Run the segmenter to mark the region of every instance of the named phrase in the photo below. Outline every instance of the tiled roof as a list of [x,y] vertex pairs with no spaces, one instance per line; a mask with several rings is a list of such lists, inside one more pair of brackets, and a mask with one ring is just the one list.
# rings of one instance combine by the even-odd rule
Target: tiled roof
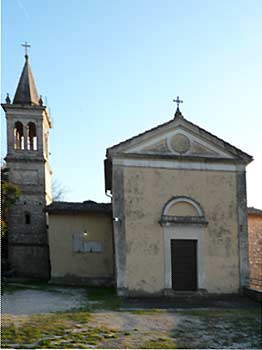
[[80,202],[65,202],[55,201],[53,202],[45,208],[45,211],[49,213],[82,213],[86,212],[107,213],[111,213],[112,209],[112,207],[111,203],[99,203],[89,200],[88,201]]
[[262,215],[262,210],[252,207],[248,207],[248,214]]

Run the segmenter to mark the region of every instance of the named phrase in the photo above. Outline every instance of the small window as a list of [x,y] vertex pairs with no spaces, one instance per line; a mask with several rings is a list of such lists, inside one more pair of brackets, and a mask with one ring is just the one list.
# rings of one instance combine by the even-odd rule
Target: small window
[[76,233],[78,234],[73,234],[73,251],[79,253],[98,253],[102,252],[102,244],[101,242],[88,240],[86,235],[84,234],[86,233]]
[[29,225],[30,223],[31,225],[31,217],[30,213],[25,213],[25,224]]

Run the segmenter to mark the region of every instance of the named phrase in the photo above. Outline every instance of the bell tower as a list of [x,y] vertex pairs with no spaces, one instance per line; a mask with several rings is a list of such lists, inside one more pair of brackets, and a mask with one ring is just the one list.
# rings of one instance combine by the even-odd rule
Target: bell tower
[[[8,94],[6,100],[2,105],[6,115],[7,127],[7,154],[5,159],[8,170],[8,180],[20,188],[21,193],[16,203],[10,207],[8,218],[8,260],[14,269],[17,277],[47,279],[49,278],[49,250],[47,232],[47,219],[44,210],[45,206],[52,201],[51,186],[51,176],[52,174],[49,162],[49,153],[48,149],[49,131],[51,127],[51,122],[47,108],[43,104],[42,98],[38,94],[29,62],[29,58],[26,50],[24,67],[12,103]],[[27,49],[28,45],[23,45]]]

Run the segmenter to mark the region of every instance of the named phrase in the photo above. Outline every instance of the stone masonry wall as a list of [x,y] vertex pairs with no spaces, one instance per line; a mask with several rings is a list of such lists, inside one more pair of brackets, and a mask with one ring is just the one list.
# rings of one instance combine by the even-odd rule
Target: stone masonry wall
[[250,275],[250,287],[255,289],[262,290],[262,215],[250,214],[248,216],[248,225],[249,247],[249,253]]

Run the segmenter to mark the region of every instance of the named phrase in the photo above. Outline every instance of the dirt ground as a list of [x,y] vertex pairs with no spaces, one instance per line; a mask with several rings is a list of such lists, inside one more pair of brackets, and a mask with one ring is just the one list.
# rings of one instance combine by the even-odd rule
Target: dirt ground
[[86,294],[84,289],[68,288],[58,288],[55,287],[48,290],[27,289],[25,290],[7,291],[3,293],[2,300],[2,314],[23,315],[28,315],[33,314],[54,312],[63,311],[76,308],[80,308],[83,303],[85,302]]
[[[182,348],[261,349],[261,309],[259,305],[247,299],[239,297],[231,298],[196,299],[194,302],[192,298],[173,300],[142,300],[136,299],[122,301],[116,308],[114,303],[105,303],[102,299],[91,297],[88,290],[79,288],[48,287],[47,289],[32,286],[28,288],[8,289],[3,293],[2,306],[2,348],[137,348]],[[116,297],[109,294],[104,299],[112,300]],[[87,307],[92,303],[92,309]],[[99,295],[99,291],[95,292]]]

